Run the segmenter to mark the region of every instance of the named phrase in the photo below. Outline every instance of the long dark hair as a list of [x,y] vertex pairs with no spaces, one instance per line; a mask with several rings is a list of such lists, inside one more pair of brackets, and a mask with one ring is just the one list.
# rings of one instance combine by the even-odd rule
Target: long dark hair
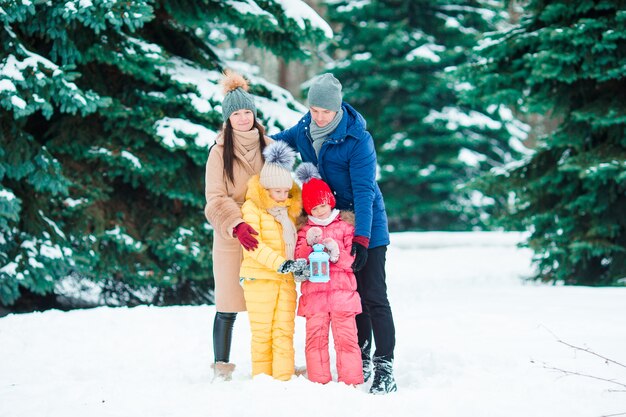
[[[223,160],[224,169],[227,179],[234,185],[234,163],[238,160],[234,150],[234,138],[233,129],[229,119],[224,125],[223,132],[224,145]],[[259,135],[259,143],[261,155],[266,145],[264,137],[265,133],[265,130],[261,124],[255,119],[252,128],[257,128]]]

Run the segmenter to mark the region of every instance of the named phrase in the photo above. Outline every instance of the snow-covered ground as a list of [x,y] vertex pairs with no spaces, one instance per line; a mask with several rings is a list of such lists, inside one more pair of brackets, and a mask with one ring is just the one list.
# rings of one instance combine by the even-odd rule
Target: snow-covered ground
[[[588,288],[541,285],[521,281],[531,273],[530,251],[514,247],[521,235],[508,233],[406,233],[393,235],[388,254],[388,286],[397,328],[396,371],[399,392],[386,396],[367,395],[367,385],[355,388],[334,382],[327,385],[314,384],[299,376],[283,383],[264,376],[250,378],[249,332],[246,314],[241,314],[236,324],[232,359],[238,366],[232,382],[211,383],[211,329],[214,310],[213,306],[158,308],[105,308],[67,312],[53,311],[23,315],[10,315],[0,319],[0,417],[87,417],[106,416],[132,417],[323,416],[394,416],[595,417],[626,414],[626,385],[626,352],[626,288]],[[298,317],[296,336],[297,365],[304,364],[304,320]],[[591,351],[619,363],[614,363],[564,343]],[[567,376],[551,367],[582,374]]]

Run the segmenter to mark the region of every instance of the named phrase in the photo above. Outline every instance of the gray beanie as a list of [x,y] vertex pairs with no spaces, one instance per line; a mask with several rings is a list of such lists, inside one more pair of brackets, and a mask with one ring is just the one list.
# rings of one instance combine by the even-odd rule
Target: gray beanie
[[249,87],[247,82],[244,77],[232,71],[226,70],[222,82],[224,89],[224,98],[222,102],[222,110],[224,122],[228,120],[232,113],[239,110],[246,109],[252,111],[256,119],[257,114],[253,96],[247,92]]
[[318,107],[337,112],[341,109],[342,97],[342,85],[331,73],[326,73],[316,77],[312,80],[308,95],[308,101],[310,106]]

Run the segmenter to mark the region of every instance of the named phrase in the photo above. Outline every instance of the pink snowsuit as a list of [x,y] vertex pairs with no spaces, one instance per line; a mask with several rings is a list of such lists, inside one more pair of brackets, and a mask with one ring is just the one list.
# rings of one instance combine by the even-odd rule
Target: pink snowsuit
[[330,237],[338,243],[340,253],[338,261],[330,264],[330,281],[326,283],[302,282],[297,315],[306,317],[306,342],[305,353],[308,378],[313,382],[326,383],[332,380],[328,347],[329,337],[329,326],[332,330],[335,346],[338,381],[351,385],[363,384],[363,375],[361,354],[358,344],[355,316],[362,311],[355,275],[351,268],[354,259],[350,254],[354,229],[352,225],[341,219],[339,214],[329,225],[323,226],[313,223],[311,219],[299,230],[295,253],[295,258],[307,258],[313,248],[307,244],[306,233],[312,227],[319,227],[322,231],[321,241]]

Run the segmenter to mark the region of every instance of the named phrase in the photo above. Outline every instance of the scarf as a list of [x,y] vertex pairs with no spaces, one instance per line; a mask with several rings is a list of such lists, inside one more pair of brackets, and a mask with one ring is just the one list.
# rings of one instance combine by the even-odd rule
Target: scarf
[[283,206],[276,206],[267,209],[268,213],[274,217],[282,225],[283,233],[283,238],[285,245],[286,258],[290,260],[294,259],[295,246],[297,234],[295,226],[291,219],[288,217],[287,207]]
[[310,126],[310,131],[313,141],[313,146],[317,156],[319,155],[319,152],[323,144],[326,140],[329,134],[333,132],[337,127],[341,121],[343,117],[343,109],[341,108],[337,113],[331,122],[327,125],[323,127],[319,127],[313,119],[311,119]]
[[254,128],[249,131],[239,131],[233,130],[234,142],[234,151],[243,166],[250,175],[256,174],[260,171],[260,167],[262,163],[262,158],[260,158],[259,134],[258,129]]
[[326,226],[333,222],[340,213],[341,212],[337,209],[333,209],[328,217],[324,219],[320,219],[310,215],[308,217],[309,220],[316,225],[322,226]]

